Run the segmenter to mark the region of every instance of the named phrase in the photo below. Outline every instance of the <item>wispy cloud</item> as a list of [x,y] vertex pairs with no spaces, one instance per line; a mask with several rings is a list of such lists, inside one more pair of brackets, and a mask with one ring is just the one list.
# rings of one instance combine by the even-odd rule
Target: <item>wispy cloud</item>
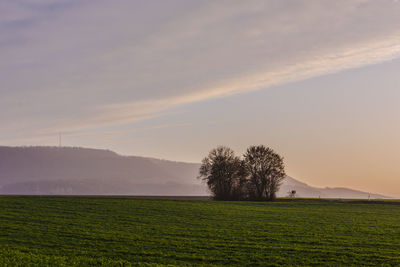
[[263,89],[276,85],[381,62],[399,57],[400,49],[400,5],[392,1],[357,0],[351,1],[267,1],[235,2],[145,1],[87,1],[56,5],[56,1],[33,1],[3,1],[1,9],[9,13],[0,20],[1,92],[0,106],[3,112],[0,118],[7,125],[5,133],[27,128],[39,133],[57,131],[79,131],[132,123],[159,116],[172,108],[206,100]]
[[310,57],[308,60],[304,60],[290,65],[268,71],[256,73],[241,77],[235,77],[230,80],[226,80],[208,88],[200,88],[193,92],[176,96],[143,101],[136,101],[116,103],[104,106],[97,114],[71,122],[65,125],[65,130],[70,129],[76,126],[79,128],[101,127],[114,125],[126,124],[139,121],[161,115],[163,111],[183,105],[202,101],[214,98],[217,98],[264,89],[271,86],[289,82],[293,82],[312,77],[323,75],[361,66],[378,63],[396,58],[400,55],[400,33],[392,36],[384,40],[376,40],[375,42],[354,44],[354,47],[349,47],[336,49],[332,49],[331,54]]

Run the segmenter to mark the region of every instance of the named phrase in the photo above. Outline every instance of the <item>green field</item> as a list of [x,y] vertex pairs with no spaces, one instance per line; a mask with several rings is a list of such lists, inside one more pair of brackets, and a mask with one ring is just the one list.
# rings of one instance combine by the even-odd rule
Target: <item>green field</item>
[[116,266],[145,265],[267,265],[400,265],[400,206],[389,202],[385,204],[365,204],[319,201],[282,202],[268,203],[197,201],[151,199],[71,197],[0,197],[0,266],[52,265],[112,265]]

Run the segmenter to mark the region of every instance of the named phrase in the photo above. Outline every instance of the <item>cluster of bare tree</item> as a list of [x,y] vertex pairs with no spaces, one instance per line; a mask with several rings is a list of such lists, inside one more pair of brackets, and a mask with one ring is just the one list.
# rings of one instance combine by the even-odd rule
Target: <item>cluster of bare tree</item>
[[242,200],[271,201],[275,199],[280,185],[285,176],[283,158],[276,153],[270,148],[260,145],[249,147],[242,158],[236,156],[233,150],[227,147],[221,146],[211,150],[208,156],[203,159],[199,172],[199,178],[204,180],[207,184],[215,200]]

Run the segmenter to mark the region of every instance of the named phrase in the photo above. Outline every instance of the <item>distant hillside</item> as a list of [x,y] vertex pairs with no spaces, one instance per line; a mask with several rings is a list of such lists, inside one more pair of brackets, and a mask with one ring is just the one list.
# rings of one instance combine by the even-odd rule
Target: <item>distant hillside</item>
[[[108,150],[62,147],[0,147],[0,194],[35,194],[118,195],[209,195],[206,186],[196,178],[198,174],[199,164],[178,162],[133,156],[122,156]],[[278,195],[285,196],[289,190],[296,190],[299,196],[304,197],[359,198],[368,198],[368,193],[342,188],[314,188],[287,176]],[[371,195],[371,198],[384,198],[384,196],[376,195]]]
[[389,198],[389,197],[377,194],[372,194],[365,192],[360,191],[346,188],[321,188],[313,187],[294,179],[290,177],[286,177],[286,178],[279,191],[278,196],[287,196],[287,192],[292,190],[296,190],[297,197],[318,198],[336,198],[359,199],[369,199],[367,198],[378,199]]
[[129,156],[122,156],[107,150],[62,147],[0,147],[0,193],[5,194],[105,194],[166,195],[206,195],[207,191],[200,181],[196,179],[199,164],[175,162],[148,158]]

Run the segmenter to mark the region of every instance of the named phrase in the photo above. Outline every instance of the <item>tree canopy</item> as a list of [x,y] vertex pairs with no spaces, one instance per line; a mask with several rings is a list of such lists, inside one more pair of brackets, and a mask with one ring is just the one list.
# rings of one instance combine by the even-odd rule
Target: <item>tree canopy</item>
[[222,200],[235,200],[240,199],[241,194],[242,184],[244,181],[242,162],[240,158],[236,156],[233,150],[227,147],[220,146],[210,151],[207,157],[203,159],[200,169],[200,177],[204,179],[206,182],[215,199]]
[[207,157],[203,159],[199,172],[199,178],[204,180],[207,184],[214,198],[218,200],[252,200],[261,201],[274,200],[280,185],[285,176],[283,158],[271,149],[262,145],[257,146],[252,146],[248,148],[242,159],[236,156],[233,150],[224,146],[220,146],[210,151]]

